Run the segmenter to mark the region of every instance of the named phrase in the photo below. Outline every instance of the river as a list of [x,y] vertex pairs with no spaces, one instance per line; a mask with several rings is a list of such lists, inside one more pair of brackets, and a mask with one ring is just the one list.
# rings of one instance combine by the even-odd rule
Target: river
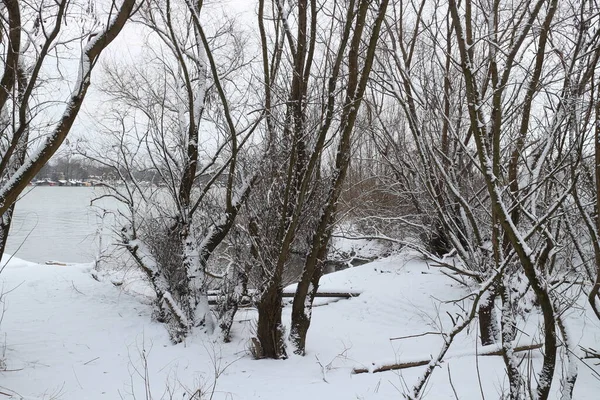
[[[91,200],[107,193],[107,189],[102,187],[93,188],[87,187],[59,187],[39,186],[28,188],[17,202],[12,225],[7,244],[6,252],[24,260],[41,263],[52,261],[64,263],[86,263],[94,261],[99,252],[99,244],[105,250],[114,240],[113,232],[114,219],[111,213],[104,213],[104,210],[115,211],[119,203],[115,199],[106,197],[90,205]],[[293,282],[301,272],[302,260],[293,255],[292,267],[286,270],[286,281]],[[327,272],[346,268],[347,264],[331,262],[327,266]],[[102,243],[98,238],[102,231]]]
[[[109,209],[115,207],[116,200],[108,198],[102,199],[97,206],[90,206],[90,201],[103,193],[107,189],[101,188],[79,187],[45,187],[29,187],[17,202],[15,213],[7,245],[6,252],[20,258],[30,261],[42,263],[49,261],[56,261],[70,263],[81,263],[93,261],[98,253],[99,242],[98,233],[102,228],[102,207]],[[105,217],[103,241],[103,247],[108,243],[111,228]]]

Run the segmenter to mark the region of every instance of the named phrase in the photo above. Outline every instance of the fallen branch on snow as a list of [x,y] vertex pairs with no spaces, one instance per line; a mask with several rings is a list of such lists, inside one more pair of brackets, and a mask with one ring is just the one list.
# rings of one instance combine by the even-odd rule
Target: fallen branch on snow
[[[334,290],[330,291],[318,292],[314,294],[314,298],[329,298],[348,299],[360,296],[361,292],[357,291],[345,291]],[[208,297],[209,305],[216,305],[221,297],[222,296],[220,292],[215,290],[208,290]],[[293,298],[296,292],[292,291],[284,291],[282,294],[282,298]],[[243,302],[251,305],[252,301],[250,296],[244,296],[248,298]],[[254,290],[249,290],[249,295],[255,294],[257,292]]]
[[[315,293],[315,297],[334,297],[347,298],[358,297],[362,293],[361,291],[343,290],[327,290],[323,291],[318,291]],[[295,289],[284,289],[281,297],[287,298],[294,297],[295,293]],[[220,296],[221,292],[218,290],[209,290],[207,294],[209,297],[214,296]],[[249,289],[247,294],[252,295],[258,292],[254,289]]]
[[[380,364],[372,363],[370,367],[354,367],[352,371],[353,374],[368,373],[373,373],[410,368],[427,365],[431,362],[431,358],[426,360],[419,360],[407,362],[397,362]],[[479,353],[474,353],[471,355],[482,356],[501,356],[503,351],[499,345],[489,345],[491,346],[486,346],[480,349]],[[518,346],[514,348],[514,353],[538,349],[544,345],[542,344],[530,344],[532,345]],[[471,354],[458,354],[447,358],[449,358],[469,355]]]

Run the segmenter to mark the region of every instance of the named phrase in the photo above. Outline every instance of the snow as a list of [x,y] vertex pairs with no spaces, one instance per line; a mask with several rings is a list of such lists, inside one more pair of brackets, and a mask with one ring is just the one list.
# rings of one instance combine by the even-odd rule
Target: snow
[[[376,366],[391,361],[426,360],[439,353],[445,339],[438,332],[451,330],[452,323],[446,312],[456,316],[461,308],[447,300],[463,298],[467,291],[442,274],[438,268],[431,268],[414,252],[403,253],[324,276],[319,287],[323,291],[344,289],[361,292],[360,296],[314,308],[305,357],[293,355],[287,360],[253,360],[248,351],[248,342],[255,326],[256,310],[243,308],[238,314],[232,330],[232,343],[223,344],[218,335],[207,336],[199,329],[184,343],[172,345],[164,326],[151,320],[152,309],[148,297],[129,288],[141,285],[136,276],[126,275],[112,281],[125,282],[117,287],[108,279],[95,280],[91,275],[93,264],[59,266],[35,264],[15,258],[9,260],[1,276],[6,311],[0,329],[6,345],[0,392],[20,394],[14,399],[146,399],[145,386],[151,390],[153,399],[162,399],[169,387],[180,400],[184,389],[214,391],[213,399],[375,399],[399,398],[417,382],[425,367],[373,374],[351,374],[353,366]],[[455,399],[448,378],[450,372],[459,399],[481,399],[477,376],[479,370],[485,398],[498,398],[508,387],[501,357],[474,357],[483,350],[476,342],[476,333],[474,329],[459,335],[427,385],[425,399]],[[587,318],[581,310],[586,304],[584,300],[565,316],[572,343],[594,348],[600,340],[600,323],[592,317]],[[573,399],[597,399],[599,367],[580,365]],[[540,318],[532,312],[526,322],[520,321],[518,344],[530,344],[540,337],[535,334]],[[558,368],[551,398],[559,398],[561,372]],[[539,370],[542,358],[540,351],[533,351],[532,364]],[[284,322],[289,325],[290,307],[284,307]]]

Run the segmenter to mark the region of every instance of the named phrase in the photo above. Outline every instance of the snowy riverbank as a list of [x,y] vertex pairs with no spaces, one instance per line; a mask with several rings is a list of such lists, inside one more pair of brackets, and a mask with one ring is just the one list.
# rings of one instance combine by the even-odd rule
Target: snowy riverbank
[[[233,329],[232,343],[222,344],[218,337],[208,337],[198,332],[185,343],[173,347],[163,326],[151,321],[151,309],[146,298],[129,290],[127,284],[117,288],[108,279],[98,282],[92,278],[89,265],[63,266],[39,265],[13,258],[1,274],[6,311],[0,328],[5,346],[6,371],[0,373],[1,398],[30,399],[181,399],[185,390],[214,392],[213,399],[397,399],[416,382],[424,367],[374,374],[351,375],[352,367],[386,361],[422,359],[437,353],[443,338],[435,334],[395,340],[390,338],[406,337],[450,328],[450,318],[446,315],[460,312],[459,305],[443,302],[464,297],[465,290],[411,253],[404,253],[322,277],[323,290],[344,288],[363,292],[359,297],[339,301],[315,308],[305,357],[293,356],[286,361],[253,360],[247,351],[248,340],[253,332],[255,313],[251,308],[240,311]],[[460,399],[482,399],[482,389],[487,399],[496,399],[507,388],[502,357],[476,357],[476,332],[472,330],[455,341],[451,351],[454,356],[437,368],[426,392],[426,399],[455,399],[449,377]],[[568,319],[571,331],[582,345],[594,347],[600,342],[600,323],[574,306]],[[589,367],[580,363],[574,398],[579,400],[596,399],[600,383],[600,367]],[[527,337],[537,327],[538,319],[533,313],[523,325],[518,341],[531,344],[537,337]],[[539,369],[540,351],[533,351],[533,364]],[[559,385],[562,370],[558,367],[555,387]],[[289,321],[289,306],[284,311],[284,321]]]

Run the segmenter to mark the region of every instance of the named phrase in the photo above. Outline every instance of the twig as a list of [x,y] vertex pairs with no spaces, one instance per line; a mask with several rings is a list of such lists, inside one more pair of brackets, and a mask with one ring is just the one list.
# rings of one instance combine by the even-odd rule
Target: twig
[[83,365],[86,365],[94,361],[99,359],[101,357],[97,357],[84,363]]
[[321,368],[322,376],[322,378],[325,383],[329,383],[326,376],[327,369],[326,368],[320,361],[317,355],[315,355],[317,362]]
[[454,384],[452,380],[451,375],[450,365],[448,363],[448,367],[447,369],[449,382],[454,395],[456,400],[459,400]]
[[73,289],[80,294],[85,296],[85,294],[76,288],[73,281],[71,281],[71,284]]
[[389,340],[391,341],[396,340],[400,340],[412,338],[420,337],[428,335],[443,335],[443,333],[441,332],[426,332],[424,333],[423,333],[412,335],[398,337],[390,338]]
[[72,369],[77,382],[79,387],[82,389],[84,389],[80,382],[73,366],[72,365]]
[[481,377],[481,373],[479,365],[479,357],[478,344],[477,340],[475,341],[476,349],[475,360],[477,376],[479,385],[480,392],[482,397],[482,400],[486,400],[485,399]]

